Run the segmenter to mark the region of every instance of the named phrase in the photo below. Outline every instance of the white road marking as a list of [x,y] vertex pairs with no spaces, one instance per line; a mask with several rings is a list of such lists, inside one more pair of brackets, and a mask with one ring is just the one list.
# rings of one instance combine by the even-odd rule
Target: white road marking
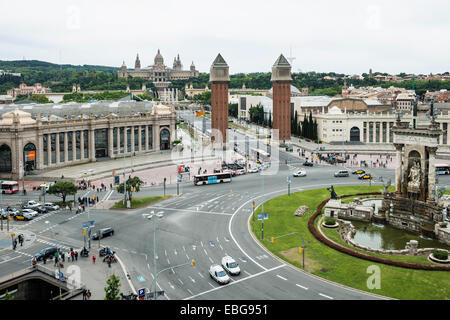
[[193,294],[191,290],[189,289],[186,290],[190,293]]
[[209,258],[210,262],[213,263],[214,263],[214,262],[210,256]]
[[175,248],[174,252],[176,256],[178,254]]
[[201,278],[205,278],[204,277],[199,271],[198,274],[199,274]]
[[244,270],[243,272],[250,276],[252,275],[248,272],[249,271]]
[[206,250],[205,248],[204,250],[205,254],[208,255],[207,251]]
[[168,258],[167,261],[169,265],[170,263],[169,259]]
[[194,283],[195,283],[195,280],[193,278],[189,276],[190,280]]
[[331,297],[323,294],[321,293],[319,293],[319,295],[329,299],[335,299]]
[[189,260],[189,257],[187,253],[186,252],[186,256]]
[[169,282],[168,281],[169,286],[173,289],[175,289],[175,287]]
[[209,284],[212,288],[216,289],[215,285],[214,287],[210,282]]
[[182,279],[178,279],[179,282],[183,285],[185,284],[180,280]]
[[295,285],[305,290],[308,290],[308,288],[298,284]]
[[224,250],[222,246],[219,244],[219,247],[222,249],[220,250]]
[[203,242],[201,240],[201,245],[203,248]]
[[279,275],[276,276],[283,280],[287,281],[287,279]]

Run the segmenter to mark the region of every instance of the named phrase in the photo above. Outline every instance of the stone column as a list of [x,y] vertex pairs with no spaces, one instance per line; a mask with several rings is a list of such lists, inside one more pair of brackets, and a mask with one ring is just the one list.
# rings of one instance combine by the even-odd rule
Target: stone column
[[120,146],[120,127],[117,127],[116,134],[117,138],[116,140],[117,154],[119,155],[121,153]]
[[84,146],[84,130],[81,130],[80,133],[80,158],[81,160],[85,159]]
[[149,142],[148,135],[148,125],[145,125],[145,138],[146,136],[145,142],[146,140],[145,147],[145,151],[148,151]]
[[390,143],[390,121],[387,121],[386,126],[387,124],[386,131],[386,143]]
[[43,150],[43,136],[40,132],[38,135],[37,158],[36,167],[39,170],[43,168],[44,167]]
[[59,165],[60,163],[60,147],[59,149],[60,144],[59,133],[56,133],[55,146],[56,160],[56,164]]
[[114,148],[113,133],[113,129],[115,129],[111,127],[109,128],[108,129],[108,155],[111,159],[114,158],[114,151],[113,153]]
[[89,155],[89,160],[94,162],[96,161],[95,156],[95,130],[90,128],[88,137],[89,137],[88,151]]
[[160,126],[155,124],[154,123],[152,127],[153,131],[152,133],[153,145],[153,150],[157,151],[160,150]]
[[138,145],[139,143],[138,150],[139,152],[143,151],[142,148],[142,133],[141,131],[142,129],[140,125],[138,127]]
[[402,150],[403,144],[399,144],[395,143],[394,145],[396,149],[396,162],[397,162],[395,171],[396,183],[396,193],[400,194],[402,192],[401,188],[402,182]]
[[125,125],[124,130],[124,135],[123,133],[124,142],[124,153],[126,154],[128,152],[127,147],[127,128]]
[[76,131],[73,131],[72,134],[72,152],[73,154],[72,161],[77,161],[76,154]]
[[67,163],[68,161],[68,136],[67,132],[64,132],[64,162]]
[[429,154],[429,158],[428,179],[428,190],[427,201],[430,202],[434,202],[434,199],[433,190],[435,190],[436,182],[435,160],[436,155],[437,147],[427,147],[427,150]]
[[135,126],[133,124],[131,127],[131,150],[130,150],[132,154],[135,152],[135,129],[134,131]]
[[47,145],[48,161],[48,166],[51,166],[52,164],[52,159],[51,155],[52,157],[51,144],[51,134],[49,134],[51,133],[47,134]]

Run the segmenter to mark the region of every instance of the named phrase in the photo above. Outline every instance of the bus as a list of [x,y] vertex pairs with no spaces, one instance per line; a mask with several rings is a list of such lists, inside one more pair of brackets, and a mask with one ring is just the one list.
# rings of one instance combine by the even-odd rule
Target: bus
[[4,194],[8,193],[9,194],[13,194],[19,192],[19,186],[17,181],[2,181],[1,186],[2,193]]
[[435,170],[437,175],[449,175],[450,173],[450,165],[446,164],[436,164],[435,166]]
[[270,162],[270,154],[264,150],[252,148],[250,150],[250,156],[255,159],[256,159],[256,162],[259,163]]
[[194,185],[217,184],[218,183],[231,182],[232,178],[232,176],[230,172],[225,173],[221,172],[223,173],[218,173],[208,174],[198,175],[194,176]]

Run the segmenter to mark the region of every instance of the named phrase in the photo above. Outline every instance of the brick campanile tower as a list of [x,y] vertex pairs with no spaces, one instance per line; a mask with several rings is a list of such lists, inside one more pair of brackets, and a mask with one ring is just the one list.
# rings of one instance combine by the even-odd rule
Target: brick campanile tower
[[279,140],[285,142],[291,139],[291,92],[290,88],[292,79],[291,76],[291,66],[282,53],[276,61],[272,68],[272,75],[271,80],[273,84],[273,129],[279,129]]
[[229,73],[229,68],[222,56],[218,54],[210,69],[211,96],[211,106],[212,108],[211,113],[212,121],[211,128],[220,131],[222,135],[221,141],[218,141],[220,137],[217,137],[214,133],[211,137],[211,141],[222,143],[225,150],[227,142],[228,116],[228,83],[230,82]]

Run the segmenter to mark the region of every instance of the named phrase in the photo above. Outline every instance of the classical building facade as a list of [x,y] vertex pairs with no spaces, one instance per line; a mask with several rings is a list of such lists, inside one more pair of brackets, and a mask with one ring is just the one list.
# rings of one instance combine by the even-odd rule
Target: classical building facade
[[141,68],[141,63],[138,55],[137,55],[134,69],[128,69],[124,61],[118,73],[119,78],[137,77],[157,83],[162,82],[168,82],[172,80],[185,80],[191,78],[198,78],[199,74],[199,71],[195,69],[193,61],[189,70],[184,70],[179,55],[174,59],[173,68],[170,68],[164,64],[164,59],[160,52],[159,48],[154,60],[154,64],[145,68]]
[[44,87],[39,83],[37,83],[32,86],[28,86],[24,83],[21,83],[19,87],[20,88],[14,88],[7,91],[7,94],[12,97],[15,98],[20,95],[26,95],[41,94],[50,93],[52,89]]
[[[110,102],[102,105],[80,104],[66,106],[52,105],[41,108],[37,106],[21,106],[22,110],[17,107],[11,111],[3,113],[0,123],[0,177],[14,180],[21,179],[26,171],[45,169],[86,162],[94,162],[98,158],[108,158],[112,159],[126,155],[171,149],[174,138],[176,117],[173,108],[160,105],[153,106],[143,102],[126,103],[121,107],[122,102]],[[59,116],[55,114],[59,111]]]

